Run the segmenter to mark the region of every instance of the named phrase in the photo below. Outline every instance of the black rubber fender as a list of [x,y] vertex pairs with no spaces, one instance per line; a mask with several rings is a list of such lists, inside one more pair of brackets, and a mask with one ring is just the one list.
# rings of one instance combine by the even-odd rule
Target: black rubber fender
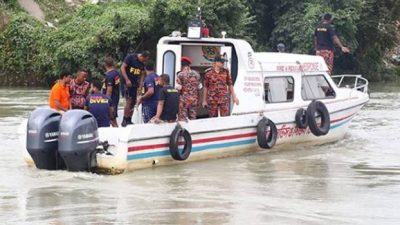
[[[323,102],[313,100],[309,105],[307,109],[308,124],[311,131],[315,136],[322,136],[328,134],[328,133],[330,129],[330,116],[327,108]],[[320,125],[317,121],[318,116],[319,118],[320,116],[321,120]]]
[[[176,160],[182,161],[186,160],[189,156],[191,152],[192,148],[192,139],[190,133],[185,129],[179,126],[176,126],[172,133],[171,133],[169,146],[171,157]],[[179,141],[181,137],[184,139],[184,146],[183,150],[179,150]]]
[[258,122],[257,127],[257,141],[260,148],[267,149],[271,149],[275,144],[277,140],[278,135],[277,128],[273,121],[270,120],[264,117]]
[[302,129],[306,129],[308,126],[308,117],[305,109],[301,108],[299,108],[296,113],[295,118],[295,122],[297,127]]

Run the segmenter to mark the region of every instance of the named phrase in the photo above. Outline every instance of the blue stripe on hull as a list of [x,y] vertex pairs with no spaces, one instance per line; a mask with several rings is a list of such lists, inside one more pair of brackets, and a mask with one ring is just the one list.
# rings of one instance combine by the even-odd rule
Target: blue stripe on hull
[[[197,152],[214,149],[219,149],[244,145],[252,144],[256,142],[255,138],[251,139],[224,143],[212,144],[211,144],[200,146],[196,146],[192,148],[192,152]],[[127,156],[127,160],[135,160],[147,158],[156,157],[169,156],[170,154],[169,150],[165,150],[138,154],[129,155]],[[339,127],[351,121],[353,119],[351,118],[336,124],[330,126],[330,129],[334,129]]]
[[334,125],[332,125],[331,124],[330,129],[334,129],[339,127],[351,121],[352,119],[353,118],[348,118],[350,119],[347,119],[341,122]]
[[[224,143],[212,144],[201,146],[196,146],[192,148],[192,152],[197,152],[214,149],[223,149],[223,148],[239,146],[245,145],[252,144],[256,142],[256,138],[252,138],[252,139],[237,141],[230,142]],[[169,150],[161,150],[163,151],[152,152],[142,153],[140,154],[128,155],[127,159],[130,160],[134,160],[147,158],[154,157],[169,156],[170,154]]]

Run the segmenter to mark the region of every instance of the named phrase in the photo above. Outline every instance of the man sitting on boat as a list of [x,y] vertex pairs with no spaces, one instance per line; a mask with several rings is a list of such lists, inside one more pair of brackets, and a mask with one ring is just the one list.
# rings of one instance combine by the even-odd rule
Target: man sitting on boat
[[146,75],[144,82],[144,84],[145,94],[142,96],[138,98],[138,103],[136,104],[142,104],[143,122],[147,123],[156,115],[158,99],[160,89],[159,82],[159,76],[155,73],[154,69],[154,65],[152,62],[148,62],[145,67]]
[[199,89],[201,88],[200,81],[200,74],[196,71],[191,69],[192,60],[188,57],[184,56],[181,59],[182,71],[178,73],[177,78],[177,88],[180,92],[179,116],[179,120],[185,120],[188,118],[192,120],[196,119],[197,113],[196,111],[198,106],[199,96]]
[[229,70],[224,68],[224,64],[225,60],[221,56],[217,56],[214,60],[215,62],[214,67],[208,69],[205,75],[204,88],[203,107],[207,107],[208,111],[209,117],[217,117],[219,112],[221,116],[230,116],[230,104],[229,91],[234,103],[238,105],[239,101],[234,91],[232,79]]
[[102,82],[100,80],[96,79],[92,81],[91,89],[93,93],[86,98],[85,105],[85,110],[89,111],[96,119],[97,121],[98,127],[110,127],[110,122],[112,118],[113,120],[113,112],[112,101],[110,97],[106,95],[101,93],[102,86]]
[[61,112],[65,112],[71,108],[70,99],[69,84],[71,80],[71,73],[68,71],[62,71],[60,74],[59,79],[56,84],[52,87],[49,98],[49,106],[54,109]]
[[163,73],[160,77],[160,84],[162,88],[160,92],[156,116],[152,119],[152,122],[156,123],[165,122],[175,122],[177,118],[177,116],[179,105],[179,94],[177,90],[170,85],[170,80],[169,75]]

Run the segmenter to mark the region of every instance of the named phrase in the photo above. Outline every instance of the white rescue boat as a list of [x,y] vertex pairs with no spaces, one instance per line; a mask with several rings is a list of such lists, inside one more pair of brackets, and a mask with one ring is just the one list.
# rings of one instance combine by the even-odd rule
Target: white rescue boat
[[223,55],[227,61],[225,66],[230,70],[236,94],[240,101],[239,105],[231,105],[231,116],[201,119],[158,124],[136,124],[123,128],[98,128],[91,114],[80,110],[73,110],[61,116],[57,112],[47,109],[37,114],[28,121],[28,130],[24,132],[23,141],[28,140],[24,156],[26,163],[45,169],[61,169],[64,162],[68,170],[94,170],[112,174],[144,168],[239,155],[251,152],[266,151],[284,144],[306,143],[311,145],[332,142],[342,139],[355,115],[369,101],[368,88],[368,81],[359,75],[348,75],[330,76],[323,58],[317,56],[282,53],[256,53],[245,40],[222,38],[204,38],[194,39],[183,37],[164,37],[159,40],[157,48],[157,72],[169,74],[172,81],[176,80],[176,74],[180,69],[180,57],[189,56],[193,61],[192,66],[201,74],[212,65],[213,56]]

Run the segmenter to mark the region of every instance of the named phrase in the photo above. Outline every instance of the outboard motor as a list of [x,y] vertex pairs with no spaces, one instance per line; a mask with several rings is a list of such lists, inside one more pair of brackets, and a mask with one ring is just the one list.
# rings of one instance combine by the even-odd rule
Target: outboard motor
[[64,166],[63,160],[58,153],[59,124],[61,119],[61,114],[55,110],[50,108],[38,108],[31,113],[28,120],[27,127],[27,138],[26,147],[34,162],[37,168],[51,170],[62,169]]
[[70,110],[63,115],[60,124],[60,134],[58,150],[65,162],[68,171],[90,171],[97,166],[96,155],[96,148],[99,143],[97,121],[91,113],[83,110]]

